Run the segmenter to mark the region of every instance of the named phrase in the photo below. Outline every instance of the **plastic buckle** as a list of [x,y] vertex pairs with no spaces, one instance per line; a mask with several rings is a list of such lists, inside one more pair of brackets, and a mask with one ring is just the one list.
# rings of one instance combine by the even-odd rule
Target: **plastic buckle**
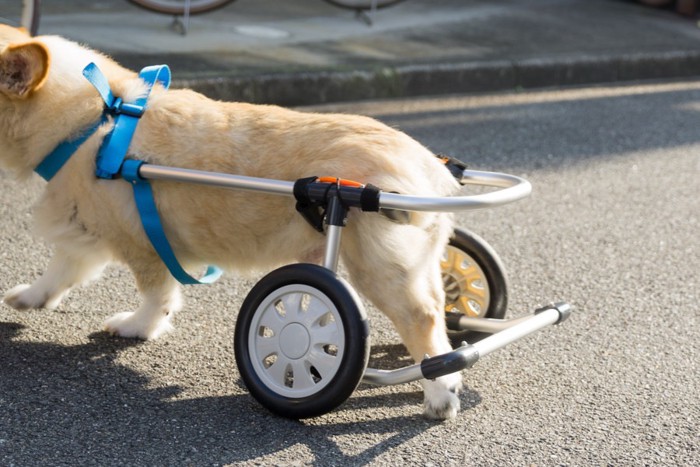
[[126,159],[123,163],[121,169],[121,175],[123,179],[133,184],[135,184],[143,181],[144,179],[140,176],[139,171],[140,167],[144,164],[144,161],[130,159]]
[[116,97],[113,103],[109,106],[109,110],[116,115],[124,115],[136,118],[140,118],[144,114],[145,110],[145,106],[140,105],[131,103],[124,103],[121,97]]

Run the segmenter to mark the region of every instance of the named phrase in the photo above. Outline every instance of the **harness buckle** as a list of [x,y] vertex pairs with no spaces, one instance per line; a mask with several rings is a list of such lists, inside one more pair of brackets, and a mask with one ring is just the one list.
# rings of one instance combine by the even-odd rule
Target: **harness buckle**
[[145,106],[132,103],[124,103],[121,97],[116,97],[111,105],[108,106],[108,110],[115,115],[124,115],[136,118],[140,118],[144,114],[145,110]]

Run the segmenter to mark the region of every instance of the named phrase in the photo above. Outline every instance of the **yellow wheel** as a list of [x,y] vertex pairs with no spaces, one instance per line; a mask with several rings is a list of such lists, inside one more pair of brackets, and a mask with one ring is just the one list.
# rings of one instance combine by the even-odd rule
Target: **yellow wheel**
[[[503,318],[506,312],[508,295],[505,271],[497,254],[482,238],[471,232],[461,229],[456,229],[441,258],[441,269],[446,299],[445,312],[459,313],[474,318]],[[451,328],[448,333],[453,342],[458,345],[462,340],[473,341],[476,335],[468,331]]]

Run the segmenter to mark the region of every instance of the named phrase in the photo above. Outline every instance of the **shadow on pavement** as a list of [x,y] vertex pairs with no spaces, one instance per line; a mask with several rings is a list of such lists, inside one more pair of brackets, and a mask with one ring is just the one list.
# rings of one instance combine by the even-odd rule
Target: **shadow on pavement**
[[[138,341],[114,338],[104,333],[92,334],[88,344],[67,346],[51,343],[24,342],[19,339],[23,325],[4,321],[0,326],[0,354],[4,363],[0,366],[0,462],[5,465],[192,465],[239,463],[275,454],[297,444],[304,444],[315,458],[338,464],[364,464],[390,449],[420,435],[436,424],[419,416],[395,417],[381,412],[394,406],[421,405],[422,395],[417,387],[403,386],[410,392],[375,395],[364,385],[338,410],[325,416],[300,422],[279,418],[270,414],[248,395],[239,395],[182,400],[174,399],[182,390],[176,385],[159,388],[150,387],[150,379],[117,362],[120,351],[139,345]],[[379,440],[370,448],[357,453],[352,440],[357,436],[370,436]],[[366,411],[366,421],[360,424],[342,421],[344,411]],[[467,391],[462,402],[473,406],[479,403],[479,396]],[[395,352],[394,348],[381,348],[378,353]],[[62,446],[57,452],[52,446]]]

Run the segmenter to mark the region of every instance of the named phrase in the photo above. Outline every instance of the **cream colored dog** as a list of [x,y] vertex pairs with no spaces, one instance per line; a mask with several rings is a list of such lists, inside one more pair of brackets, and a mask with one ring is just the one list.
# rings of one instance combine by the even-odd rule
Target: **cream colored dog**
[[[371,183],[387,191],[424,196],[452,195],[459,186],[432,153],[413,139],[368,117],[302,113],[275,107],[213,101],[191,90],[166,90],[157,84],[152,90],[145,115],[141,118],[128,154],[134,158],[162,165],[293,181],[311,175],[329,175]],[[113,125],[110,120],[91,136],[48,184],[35,210],[38,231],[56,247],[46,272],[31,285],[19,285],[5,294],[4,302],[17,309],[56,308],[72,287],[98,276],[109,262],[125,263],[133,273],[144,302],[137,310],[117,313],[105,322],[106,331],[124,337],[154,339],[170,329],[171,316],[182,307],[178,285],[152,247],[142,229],[130,185],[122,180],[101,180],[94,176],[96,152]],[[128,103],[146,92],[146,85],[133,73],[101,54],[56,36],[30,37],[20,30],[0,25],[0,160],[4,168],[26,178],[61,141],[74,138],[101,118],[104,102],[80,71],[94,61],[105,74],[114,93]],[[234,271],[269,270],[282,264],[319,261],[326,240],[297,213],[292,198],[168,182],[152,182],[165,231],[179,259],[187,269],[211,263]],[[435,213],[411,214],[409,222],[400,224],[380,215],[351,210],[340,255],[354,287],[392,320],[414,360],[451,351],[444,323],[444,296],[439,267],[439,258],[452,230],[451,215]],[[459,406],[460,373],[424,382],[425,414],[433,418],[454,418]]]

